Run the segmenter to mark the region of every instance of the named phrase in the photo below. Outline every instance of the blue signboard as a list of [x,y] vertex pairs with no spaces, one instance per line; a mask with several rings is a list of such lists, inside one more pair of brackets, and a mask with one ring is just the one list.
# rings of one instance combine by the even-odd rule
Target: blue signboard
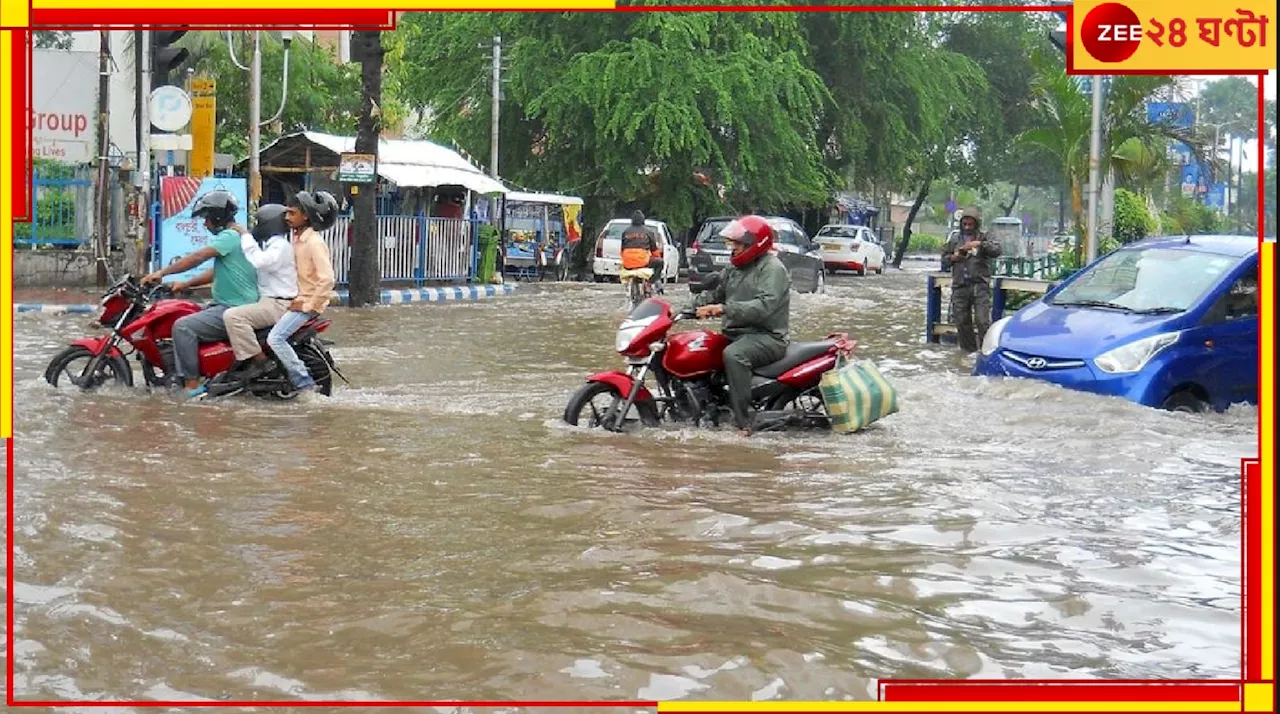
[[1181,102],[1152,102],[1147,105],[1148,121],[1152,123],[1164,123],[1181,128],[1188,129],[1194,125],[1194,114],[1193,105]]
[[[205,228],[204,221],[193,217],[191,213],[197,198],[215,190],[226,190],[234,196],[240,207],[235,221],[247,229],[248,225],[247,202],[247,180],[243,178],[219,177],[202,179],[197,177],[163,176],[160,183],[160,228],[154,258],[157,267],[164,266],[196,250],[207,246],[213,236]],[[171,276],[178,280],[189,280],[212,267],[212,262],[207,263],[189,271]]]
[[1221,211],[1225,211],[1226,205],[1226,185],[1223,183],[1217,183],[1209,187],[1205,195],[1205,204],[1210,207],[1217,209]]
[[1170,152],[1174,155],[1178,165],[1189,165],[1193,160],[1193,155],[1190,147],[1180,142],[1175,142],[1170,145]]

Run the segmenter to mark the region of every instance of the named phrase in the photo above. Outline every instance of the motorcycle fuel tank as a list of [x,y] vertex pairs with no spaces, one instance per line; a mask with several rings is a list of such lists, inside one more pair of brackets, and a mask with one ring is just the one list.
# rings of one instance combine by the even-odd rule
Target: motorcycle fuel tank
[[723,369],[723,353],[731,341],[719,333],[703,330],[695,330],[671,335],[667,340],[667,345],[662,362],[663,368],[673,376],[683,379],[688,379]]

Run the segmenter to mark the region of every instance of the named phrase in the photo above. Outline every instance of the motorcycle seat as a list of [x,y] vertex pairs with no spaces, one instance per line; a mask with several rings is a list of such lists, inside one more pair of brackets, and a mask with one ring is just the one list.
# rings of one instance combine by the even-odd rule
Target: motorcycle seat
[[[260,343],[265,343],[273,327],[255,328],[255,335]],[[293,333],[296,334],[304,329],[316,326],[320,321],[316,319],[312,319],[300,327],[299,327],[297,332]]]
[[837,340],[824,340],[822,341],[789,343],[782,359],[754,370],[756,375],[772,379],[779,377],[786,372],[804,363],[817,358],[831,351],[837,344]]

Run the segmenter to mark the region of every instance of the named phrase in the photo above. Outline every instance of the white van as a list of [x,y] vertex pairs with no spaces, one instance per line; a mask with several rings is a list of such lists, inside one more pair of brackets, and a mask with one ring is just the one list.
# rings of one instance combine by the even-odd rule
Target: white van
[[[626,228],[631,225],[630,219],[614,219],[609,222],[601,232],[596,243],[595,255],[592,266],[595,282],[602,282],[607,279],[617,280],[621,266],[621,237]],[[658,235],[663,244],[664,269],[661,277],[664,282],[676,283],[679,276],[679,252],[666,224],[661,221],[646,219],[645,224]]]

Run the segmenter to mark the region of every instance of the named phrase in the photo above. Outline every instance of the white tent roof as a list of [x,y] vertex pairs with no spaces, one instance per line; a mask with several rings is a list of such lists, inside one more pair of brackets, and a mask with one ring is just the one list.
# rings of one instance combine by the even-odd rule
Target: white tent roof
[[505,196],[505,200],[509,202],[543,203],[547,204],[564,205],[583,205],[584,201],[579,197],[547,193],[534,193],[509,191]]
[[[410,187],[431,187],[447,185],[459,185],[481,194],[507,194],[508,190],[504,185],[485,174],[457,152],[426,140],[379,139],[377,174],[399,186]],[[356,138],[308,131],[302,133],[306,139],[335,153],[354,152]]]

